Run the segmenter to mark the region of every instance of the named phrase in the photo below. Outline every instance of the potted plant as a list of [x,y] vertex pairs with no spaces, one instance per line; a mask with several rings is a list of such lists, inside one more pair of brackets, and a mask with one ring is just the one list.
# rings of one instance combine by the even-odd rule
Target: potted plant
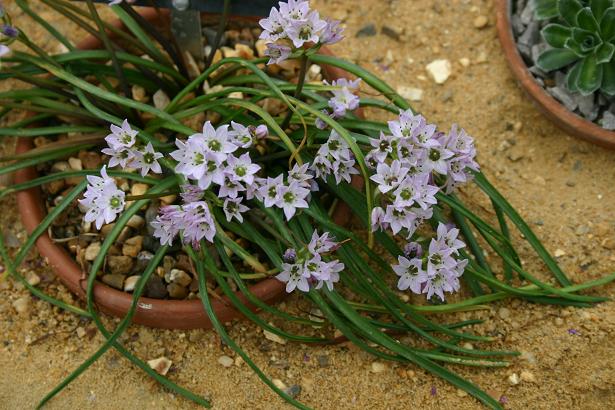
[[[3,159],[0,175],[18,171],[15,185],[0,190],[0,197],[17,191],[24,224],[29,232],[26,243],[10,255],[0,235],[0,253],[9,274],[40,298],[69,311],[92,319],[107,341],[41,401],[43,405],[112,346],[169,389],[207,407],[208,401],[174,384],[124,348],[117,339],[134,320],[157,326],[163,316],[167,327],[212,326],[220,336],[277,394],[298,408],[307,407],[271,381],[226,332],[225,323],[232,318],[223,309],[239,312],[277,338],[306,343],[334,343],[346,339],[379,358],[418,365],[468,392],[492,409],[502,407],[496,399],[443,365],[449,363],[486,367],[505,366],[516,352],[465,348],[461,341],[488,342],[492,339],[461,330],[475,321],[445,324],[427,317],[425,312],[458,312],[500,299],[516,297],[539,303],[587,306],[606,299],[579,293],[585,289],[606,283],[615,277],[573,285],[522,218],[480,172],[472,137],[456,126],[444,133],[411,110],[407,102],[375,75],[347,61],[322,53],[323,47],[343,39],[339,23],[324,19],[304,1],[281,2],[257,27],[244,21],[236,26],[223,15],[205,61],[197,61],[182,53],[165,33],[167,15],[159,9],[139,14],[126,2],[111,7],[123,24],[104,22],[90,0],[86,10],[64,0],[44,1],[90,33],[89,50],[81,50],[30,10],[24,0],[15,2],[66,47],[66,52],[52,56],[30,41],[26,32],[6,21],[14,38],[30,50],[3,54],[1,79],[23,79],[34,87],[0,93],[4,112],[28,109],[32,116],[1,129],[0,135],[20,137],[20,153]],[[59,253],[81,276],[67,286],[85,298],[85,307],[68,305],[27,282],[16,269],[36,243],[41,254]],[[511,222],[543,261],[558,285],[524,270],[509,228]],[[267,304],[281,292],[297,292],[314,306],[311,314],[297,316]],[[455,193],[464,183],[474,183],[492,200],[495,222]],[[302,326],[301,334],[275,327],[252,310],[257,308]],[[363,107],[388,113],[389,122],[364,119],[357,110]],[[108,329],[100,319],[98,308],[123,317],[115,329]],[[186,305],[202,307],[191,322],[185,323]],[[358,92],[361,85],[368,87],[383,98],[366,97]],[[399,334],[415,334],[413,343],[399,341]],[[154,290],[177,300],[153,300]],[[273,291],[258,292],[263,283],[270,283]],[[125,295],[114,306],[112,293]],[[345,77],[330,73],[341,69],[349,74]],[[496,257],[487,259],[484,246]],[[314,336],[313,326],[326,336]],[[352,217],[352,230],[343,225]]]
[[567,132],[608,148],[615,148],[615,110],[612,103],[615,90],[615,61],[612,54],[613,44],[612,30],[615,13],[615,3],[609,0],[586,1],[572,0],[543,0],[513,1],[502,0],[497,2],[497,22],[498,33],[505,55],[513,73],[524,89],[546,116]]

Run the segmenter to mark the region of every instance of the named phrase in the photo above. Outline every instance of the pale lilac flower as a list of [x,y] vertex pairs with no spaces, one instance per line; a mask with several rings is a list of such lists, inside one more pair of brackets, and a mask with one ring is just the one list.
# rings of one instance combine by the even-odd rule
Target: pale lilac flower
[[334,20],[326,19],[327,24],[320,35],[320,43],[328,45],[334,44],[342,40],[344,37],[342,34],[344,30],[340,25],[340,21]]
[[183,220],[183,235],[185,243],[191,243],[193,246],[198,247],[200,242],[203,238],[212,243],[216,233],[216,227],[208,206],[205,201],[198,201],[183,205],[184,214],[182,218]]
[[[331,163],[327,157],[322,155],[317,155],[312,163],[311,168],[314,172],[316,177],[320,178],[325,180],[328,175],[332,172],[333,168]],[[321,148],[322,150],[322,145]]]
[[309,285],[308,280],[306,276],[304,276],[304,266],[302,263],[298,263],[292,264],[284,263],[282,266],[282,272],[275,277],[280,281],[286,282],[286,292],[290,293],[296,288],[304,292],[309,292]]
[[224,203],[223,208],[226,218],[230,222],[235,217],[239,222],[243,222],[243,218],[242,213],[248,211],[249,209],[248,207],[242,204],[242,198],[226,198]]
[[337,160],[333,162],[332,166],[333,174],[337,184],[340,184],[342,180],[346,181],[347,183],[351,182],[352,175],[361,174],[354,166],[355,162],[354,158],[349,160]]
[[448,274],[443,269],[428,278],[424,285],[423,292],[427,294],[426,296],[429,300],[435,293],[443,302],[445,299],[444,292],[454,292],[460,289],[460,284],[457,276]]
[[386,193],[396,188],[404,178],[408,172],[407,168],[401,166],[401,162],[399,160],[395,160],[389,165],[383,162],[377,166],[376,174],[369,178],[378,184],[378,188],[382,193]]
[[267,65],[278,64],[288,59],[292,51],[291,48],[285,45],[274,43],[268,43],[264,55],[269,57],[269,62],[268,60]]
[[346,160],[350,159],[352,154],[347,142],[334,130],[332,130],[326,144],[322,145],[319,151],[320,155],[329,155],[337,160]]
[[318,281],[318,282],[315,288],[320,289],[324,283],[331,292],[334,286],[333,284],[339,281],[340,277],[339,273],[343,271],[346,266],[338,260],[333,260],[329,262],[321,262],[320,271],[314,276]]
[[371,231],[374,232],[378,230],[384,230],[388,228],[389,224],[384,221],[385,215],[385,210],[381,207],[373,207],[370,219],[371,223]]
[[288,174],[288,181],[295,181],[300,183],[309,181],[313,179],[313,175],[308,172],[309,167],[309,163],[306,163],[300,166],[299,164],[295,163],[295,164]]
[[293,263],[296,261],[297,255],[295,249],[290,248],[286,250],[283,255],[283,260],[287,263]]
[[394,192],[395,200],[393,205],[400,207],[406,207],[418,204],[421,208],[426,209],[438,202],[434,195],[440,190],[436,186],[429,184],[429,176],[426,174],[416,174],[418,175],[406,176]]
[[305,19],[310,11],[309,1],[303,0],[289,0],[286,2],[279,1],[279,8],[280,14],[284,19],[289,20],[301,20]]
[[333,97],[328,102],[329,107],[333,110],[334,119],[335,118],[343,117],[347,111],[352,111],[358,108],[360,100],[358,96],[353,93],[353,91],[359,88],[360,79],[350,81],[344,78],[332,82],[333,87],[334,86],[342,87],[332,91]]
[[429,246],[429,255],[427,261],[427,272],[430,277],[433,277],[438,271],[445,270],[451,270],[457,265],[457,261],[453,258],[453,250],[444,244],[432,239]]
[[225,160],[228,154],[234,152],[238,147],[231,142],[231,138],[228,129],[228,125],[223,125],[215,129],[209,120],[203,126],[202,134],[195,134],[194,137],[202,137],[206,146],[209,151],[218,155],[221,160]]
[[459,229],[452,227],[448,227],[444,223],[439,223],[437,229],[437,237],[436,241],[438,242],[440,247],[447,247],[452,250],[453,254],[458,254],[458,250],[465,247],[465,243],[458,239]]
[[397,285],[400,290],[407,290],[409,287],[412,292],[417,294],[421,294],[423,283],[428,280],[428,276],[422,266],[422,260],[419,258],[409,259],[403,256],[398,256],[398,264],[391,266],[395,273],[400,277]]
[[327,22],[321,19],[317,11],[310,11],[305,18],[295,20],[291,20],[289,25],[286,30],[288,37],[296,48],[302,47],[306,43],[312,42],[317,44],[319,41],[319,34],[327,27]]
[[249,148],[253,143],[255,139],[261,139],[265,137],[268,133],[267,126],[263,124],[256,126],[251,125],[247,127],[239,123],[231,121],[231,125],[232,129],[229,133],[230,138],[231,142],[238,146],[240,148]]
[[439,145],[433,145],[427,149],[427,153],[424,164],[426,170],[430,171],[434,171],[440,174],[446,175],[448,170],[448,164],[447,160],[453,156],[453,153],[447,149],[443,146],[438,144]]
[[135,145],[138,132],[137,130],[133,130],[127,120],[125,119],[120,128],[114,124],[110,125],[111,134],[108,135],[104,138],[110,148],[114,150],[119,150],[133,147]]
[[378,163],[383,163],[388,156],[393,152],[393,136],[385,134],[381,131],[378,139],[374,138],[370,138],[370,145],[374,148],[370,153],[372,157],[376,159]]
[[164,156],[160,153],[155,151],[151,143],[148,143],[146,147],[141,150],[135,150],[133,159],[130,161],[129,165],[134,168],[141,170],[141,175],[146,176],[150,170],[155,173],[162,174],[162,170],[158,160]]
[[153,237],[159,238],[161,245],[172,245],[173,239],[181,232],[183,220],[182,222],[183,213],[178,205],[173,205],[169,206],[160,207],[159,212],[154,221],[150,222],[150,224],[154,229]]
[[421,258],[423,254],[423,249],[422,247],[419,243],[415,242],[408,242],[404,247],[404,255],[408,258]]
[[118,188],[114,180],[108,176],[105,165],[101,170],[101,177],[89,176],[87,181],[90,182],[87,188],[83,199],[79,201],[82,206],[86,208],[86,213],[83,219],[87,222],[94,222],[97,229],[101,228],[103,224],[111,223],[124,208],[125,202],[125,193]]
[[400,112],[398,119],[394,121],[389,121],[388,124],[389,129],[394,136],[401,139],[406,139],[411,137],[414,133],[421,125],[423,121],[423,117],[420,115],[414,115],[410,109]]
[[275,7],[272,7],[268,18],[261,19],[258,24],[264,29],[261,33],[259,38],[264,40],[268,40],[273,42],[283,38],[286,38],[285,27],[288,24],[286,20]]
[[0,57],[7,55],[9,52],[10,54],[10,48],[7,46],[3,44],[0,44]]
[[182,191],[180,195],[182,199],[185,203],[193,202],[202,200],[204,195],[204,190],[195,185],[189,184],[185,184],[181,186]]
[[260,169],[260,165],[254,164],[250,158],[249,153],[246,152],[238,158],[230,154],[227,158],[227,166],[224,173],[234,182],[243,182],[248,185],[252,184],[254,180],[254,176]]
[[15,38],[19,35],[19,31],[14,27],[9,25],[4,24],[0,29],[0,32],[5,36],[11,38]]
[[258,190],[258,198],[264,203],[265,207],[281,206],[281,189],[283,185],[283,175],[281,174],[274,178],[269,177],[268,176],[266,180]]
[[135,150],[128,148],[123,148],[115,149],[109,147],[101,150],[102,153],[109,156],[109,167],[114,167],[119,165],[123,169],[127,168],[131,162],[135,159]]
[[245,191],[246,189],[244,185],[230,177],[227,174],[220,185],[220,188],[218,194],[219,198],[225,198],[227,197],[232,198],[236,198],[239,194],[241,192]]
[[319,254],[329,252],[335,249],[338,244],[334,241],[332,239],[329,232],[325,232],[321,235],[319,235],[317,230],[315,230],[307,247],[309,251],[315,254],[317,253]]
[[383,222],[386,222],[389,226],[394,235],[398,234],[404,227],[409,232],[408,236],[412,235],[418,227],[418,223],[416,215],[413,211],[413,209],[407,208],[397,208],[392,205],[387,206],[385,214],[383,218]]
[[282,185],[279,190],[279,201],[278,206],[282,208],[287,220],[289,220],[295,215],[297,208],[308,208],[309,206],[305,199],[309,195],[310,191],[296,182],[292,182],[288,185]]

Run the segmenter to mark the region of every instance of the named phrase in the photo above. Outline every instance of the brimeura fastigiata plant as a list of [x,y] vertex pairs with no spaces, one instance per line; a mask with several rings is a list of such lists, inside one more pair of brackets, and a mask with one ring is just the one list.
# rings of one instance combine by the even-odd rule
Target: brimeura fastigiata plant
[[611,0],[534,0],[534,8],[536,17],[541,20],[548,19],[554,20],[544,27],[541,32],[544,39],[551,48],[541,53],[536,63],[538,67],[547,72],[562,69],[567,69],[566,82],[567,88],[573,92],[579,92],[583,95],[589,95],[599,91],[609,96],[615,95],[615,2]]
[[[451,364],[484,367],[506,366],[516,352],[487,350],[477,345],[495,340],[470,331],[480,319],[448,323],[425,315],[482,309],[488,303],[513,297],[536,303],[586,307],[606,299],[580,292],[611,281],[615,276],[573,285],[527,224],[480,171],[472,138],[456,125],[444,133],[410,108],[408,103],[373,73],[342,59],[319,53],[322,46],[343,40],[340,23],[324,19],[304,1],[280,2],[261,23],[260,41],[252,45],[260,56],[218,56],[220,43],[211,44],[207,60],[189,63],[166,33],[123,1],[110,7],[126,27],[122,30],[102,19],[91,0],[84,7],[65,0],[41,1],[102,42],[101,50],[81,50],[21,0],[14,3],[63,46],[60,53],[50,54],[32,41],[21,27],[4,27],[20,45],[2,57],[0,79],[25,81],[33,87],[2,92],[0,117],[27,110],[31,116],[0,129],[2,137],[47,138],[46,143],[29,152],[3,157],[0,174],[49,163],[86,150],[103,153],[107,163],[96,169],[60,170],[0,190],[0,196],[70,178],[73,183],[55,198],[47,216],[13,255],[0,239],[0,252],[9,274],[38,297],[65,310],[92,320],[105,338],[103,346],[40,401],[41,407],[112,347],[167,388],[205,407],[209,402],[153,370],[118,339],[130,324],[144,288],[166,253],[180,249],[190,257],[201,303],[219,336],[282,398],[298,408],[309,408],[272,382],[229,335],[213,309],[208,284],[217,284],[217,292],[255,324],[281,338],[302,343],[334,343],[345,339],[380,359],[418,366],[466,391],[490,408],[501,408],[499,401],[445,366]],[[27,282],[18,270],[37,240],[66,210],[78,208],[83,212],[84,224],[95,232],[111,226],[87,272],[85,308],[64,303]],[[159,244],[134,288],[131,308],[114,329],[107,328],[96,309],[92,287],[119,234],[139,210],[152,204],[159,209],[150,227]],[[284,282],[288,292],[298,292],[313,308],[310,314],[269,306],[250,293],[249,281],[272,277]],[[544,263],[551,277],[540,279],[525,269],[514,245],[511,223]],[[458,197],[458,187],[471,182],[491,200],[493,219]],[[350,77],[306,82],[312,66],[338,67]],[[356,221],[353,230],[337,224],[330,216],[344,202]],[[163,92],[169,99],[164,105],[150,104],[130,92],[136,85],[150,95]],[[148,184],[150,190],[137,196],[127,191],[127,180]],[[389,116],[388,123],[363,117],[377,113]],[[239,294],[268,316],[251,311]],[[179,193],[177,201],[161,205],[161,199]],[[221,31],[227,24],[228,11],[220,17]],[[202,117],[194,128],[187,125]]]

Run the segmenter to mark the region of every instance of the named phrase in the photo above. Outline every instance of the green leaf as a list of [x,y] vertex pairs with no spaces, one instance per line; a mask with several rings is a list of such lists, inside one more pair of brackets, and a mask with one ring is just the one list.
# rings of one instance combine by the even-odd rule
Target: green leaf
[[577,25],[582,29],[587,30],[593,33],[599,32],[599,27],[598,23],[595,18],[592,11],[588,6],[578,12],[577,17]]
[[573,52],[567,49],[559,48],[561,49],[551,49],[547,50],[541,54],[535,64],[541,69],[548,72],[554,70],[559,69],[568,65],[576,61],[579,57]]
[[602,82],[602,75],[603,71],[602,66],[597,64],[597,58],[595,54],[591,54],[583,60],[583,64],[580,70],[579,76],[577,80],[577,86],[582,95],[589,95],[599,89]]
[[612,58],[615,51],[615,46],[610,43],[603,43],[596,51],[597,64],[601,64],[608,63]]
[[583,7],[579,1],[575,0],[558,0],[558,9],[559,13],[562,17],[568,24],[573,27],[577,25],[576,20],[577,15]]
[[565,48],[575,53],[577,56],[582,58],[586,56],[589,52],[583,50],[579,44],[575,39],[571,37],[571,38],[567,39],[565,43]]
[[600,25],[600,30],[603,41],[607,42],[613,40],[615,37],[615,8],[609,8],[605,13],[601,20]]
[[549,19],[558,16],[557,0],[531,0],[531,5],[534,11],[536,19],[541,20]]
[[582,67],[583,62],[584,61],[580,60],[569,70],[566,77],[566,81],[567,87],[570,91],[574,92],[578,92],[577,82],[581,67]]
[[609,95],[615,95],[615,60],[613,60],[603,65],[603,77],[602,82],[601,91]]
[[544,39],[549,45],[555,48],[564,48],[566,40],[571,37],[572,31],[570,27],[565,26],[558,24],[553,23],[548,25],[543,28],[541,32]]
[[572,38],[579,46],[582,52],[587,53],[596,48],[600,44],[600,40],[593,32],[575,27],[572,30]]
[[593,15],[597,21],[601,21],[606,10],[614,5],[612,0],[591,0],[590,5]]

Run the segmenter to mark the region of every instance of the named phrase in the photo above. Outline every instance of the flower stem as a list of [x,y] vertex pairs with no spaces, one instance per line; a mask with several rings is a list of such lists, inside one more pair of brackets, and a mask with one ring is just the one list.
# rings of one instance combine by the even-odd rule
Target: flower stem
[[214,44],[211,45],[211,49],[209,54],[205,63],[205,69],[209,68],[211,65],[215,56],[215,54],[218,49],[227,24],[229,13],[230,15],[231,1],[229,0],[224,0],[223,12],[220,18],[219,24],[214,41]]
[[[295,90],[294,97],[298,99],[302,92],[308,67],[309,59],[308,55],[306,53],[302,53],[300,61],[300,69],[298,81],[297,86]],[[286,129],[290,122],[293,112],[292,110],[289,110],[281,125],[281,129]]]
[[140,195],[126,195],[125,200],[128,201],[132,201],[144,199],[152,199],[159,198],[171,195],[174,195],[179,193],[179,191],[175,190],[174,191],[170,191],[155,193],[148,193]]

